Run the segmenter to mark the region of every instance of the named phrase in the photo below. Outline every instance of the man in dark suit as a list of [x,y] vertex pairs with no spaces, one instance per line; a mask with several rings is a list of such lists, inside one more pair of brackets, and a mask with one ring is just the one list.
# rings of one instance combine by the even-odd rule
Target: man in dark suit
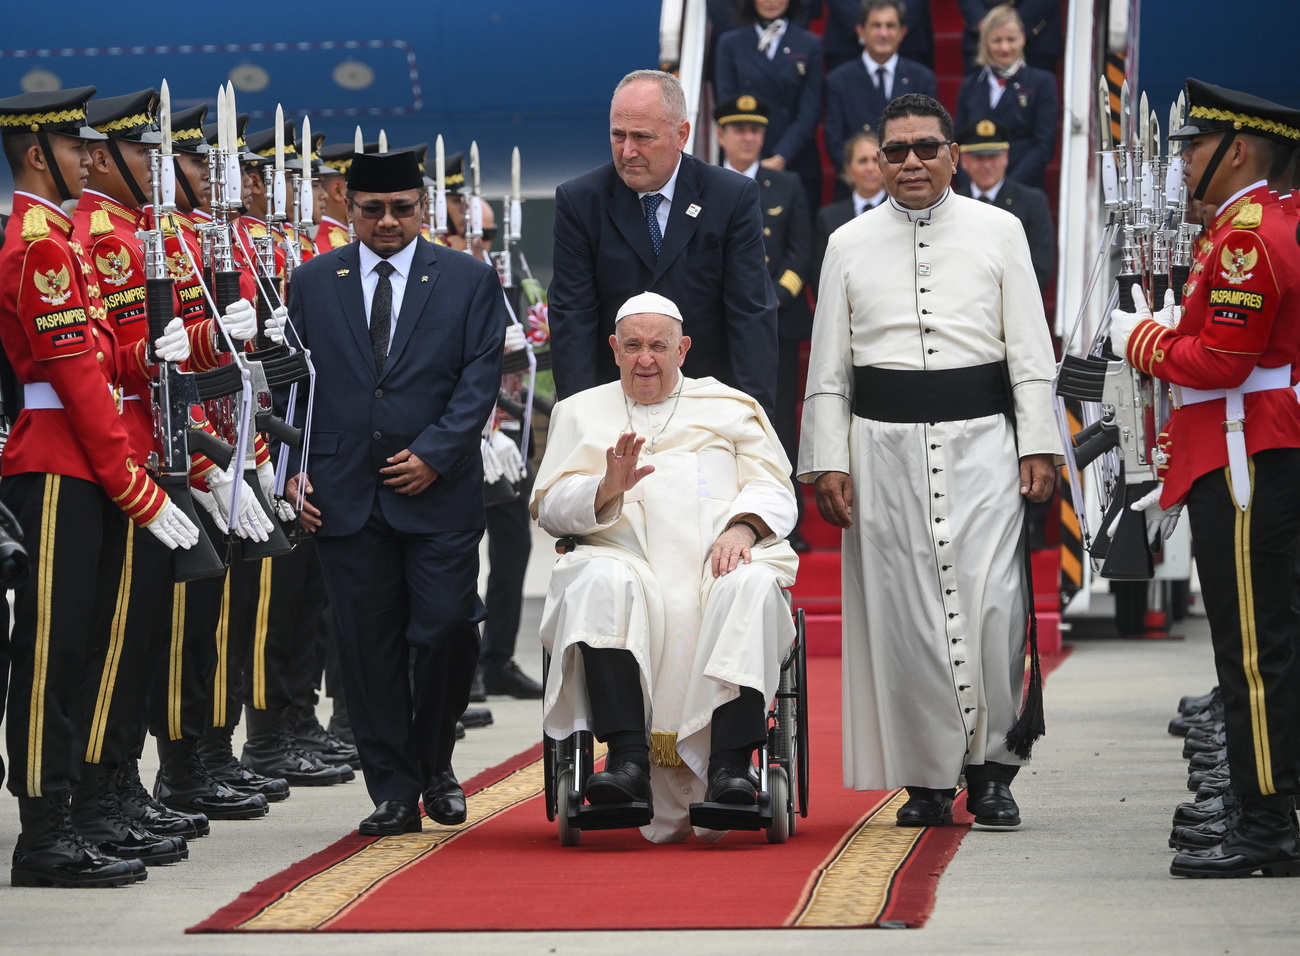
[[824,127],[828,153],[837,164],[842,162],[844,146],[849,137],[865,128],[875,128],[885,107],[894,98],[911,92],[936,96],[936,79],[932,70],[899,54],[899,48],[907,30],[900,0],[867,0],[862,6],[857,32],[864,46],[862,55],[837,67],[827,77]]
[[[760,162],[768,121],[768,107],[753,96],[746,94],[716,107],[714,114],[719,144],[725,156],[723,166],[756,181],[760,186],[768,274],[775,284],[778,306],[778,355],[774,427],[791,462],[797,455],[797,418],[800,396],[798,387],[800,344],[811,336],[812,316],[804,287],[808,278],[812,249],[811,222],[802,185],[797,174],[763,167]],[[797,525],[788,538],[796,551],[808,550]],[[799,511],[802,516],[802,500],[798,500]]]
[[647,69],[629,74],[618,84],[611,107],[611,142],[613,162],[560,185],[556,193],[554,276],[548,294],[555,382],[559,399],[617,378],[617,368],[606,351],[618,308],[632,295],[652,290],[684,305],[686,330],[694,342],[684,372],[693,377],[712,376],[753,396],[772,414],[777,360],[776,297],[764,258],[759,188],[754,182],[683,153],[690,131],[682,87],[673,75]]
[[302,510],[302,522],[314,532],[336,618],[340,666],[353,732],[375,811],[359,827],[366,836],[420,831],[419,796],[433,821],[446,825],[465,821],[465,797],[451,767],[457,717],[465,710],[479,651],[477,630],[485,610],[477,595],[478,549],[484,526],[481,431],[499,392],[506,309],[494,269],[466,254],[436,246],[418,236],[426,197],[415,153],[357,154],[348,173],[348,198],[358,242],[315,257],[295,271],[289,306],[292,326],[313,356],[318,377],[309,460],[288,495],[306,483],[310,496]]
[[992,120],[983,119],[959,133],[961,167],[970,181],[958,188],[959,194],[986,201],[1013,214],[1020,219],[1024,228],[1040,290],[1045,291],[1052,280],[1056,263],[1056,237],[1046,194],[1041,190],[1006,178],[1010,144]]
[[809,273],[814,283],[819,282],[825,252],[830,235],[853,218],[878,205],[887,198],[883,175],[880,170],[879,141],[874,132],[864,131],[852,135],[844,146],[845,181],[853,188],[850,198],[830,203],[819,210],[816,217],[813,266]]
[[[824,45],[826,67],[829,71],[845,62],[856,59],[861,53],[861,41],[856,31],[861,16],[862,0],[816,0],[810,8],[813,18],[825,10]],[[929,0],[906,0],[902,11],[908,28],[899,51],[903,56],[934,69],[934,34]]]

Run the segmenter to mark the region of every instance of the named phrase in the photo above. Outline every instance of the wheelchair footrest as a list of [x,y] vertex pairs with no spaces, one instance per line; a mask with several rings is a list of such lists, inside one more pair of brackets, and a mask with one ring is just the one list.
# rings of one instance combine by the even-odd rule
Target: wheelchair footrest
[[570,794],[570,801],[567,815],[569,826],[584,830],[605,830],[637,828],[649,825],[652,818],[651,804],[644,802],[635,802],[615,804],[582,804],[580,795],[575,792]]
[[704,802],[691,804],[689,808],[690,821],[693,826],[715,830],[763,830],[772,826],[772,816],[768,799],[766,794],[760,794],[758,803],[754,805],[742,805]]

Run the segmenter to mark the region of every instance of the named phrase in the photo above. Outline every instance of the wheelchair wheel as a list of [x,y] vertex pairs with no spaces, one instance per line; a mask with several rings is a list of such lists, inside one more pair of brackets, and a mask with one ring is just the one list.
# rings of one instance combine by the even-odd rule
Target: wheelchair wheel
[[804,817],[808,815],[809,788],[810,784],[809,751],[807,659],[804,610],[800,608],[796,612],[796,632],[797,650],[795,663],[796,671],[795,679],[796,687],[795,756],[794,767],[798,814]]
[[548,821],[553,823],[556,819],[558,802],[557,798],[556,775],[558,762],[556,752],[559,743],[548,736],[544,736],[543,747],[545,807]]
[[790,792],[789,781],[784,767],[770,767],[768,779],[768,794],[772,817],[772,825],[766,830],[767,842],[774,844],[782,844],[788,841],[791,831],[792,815],[790,805]]
[[582,830],[569,825],[568,812],[572,793],[575,789],[574,782],[574,773],[572,767],[566,767],[557,775],[556,786],[558,802],[557,812],[555,818],[560,844],[564,846],[577,846],[581,844]]

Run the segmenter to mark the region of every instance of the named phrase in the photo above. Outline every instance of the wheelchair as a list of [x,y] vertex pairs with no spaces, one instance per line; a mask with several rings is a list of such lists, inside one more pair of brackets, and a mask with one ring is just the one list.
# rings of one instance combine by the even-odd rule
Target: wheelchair
[[[690,804],[690,822],[694,826],[716,830],[765,830],[768,843],[785,843],[796,830],[797,819],[808,815],[809,789],[809,764],[807,707],[807,668],[804,611],[800,608],[793,611],[796,636],[781,666],[777,691],[768,709],[768,731],[750,775],[757,789],[757,802],[751,806],[711,803]],[[547,821],[556,823],[561,846],[580,846],[583,831],[637,828],[651,823],[650,805],[644,802],[596,805],[584,804],[582,794],[594,768],[594,735],[589,731],[579,731],[560,741],[544,735],[543,758]],[[555,548],[563,555],[574,546],[572,539],[560,539]],[[544,683],[551,664],[548,655],[544,660]]]

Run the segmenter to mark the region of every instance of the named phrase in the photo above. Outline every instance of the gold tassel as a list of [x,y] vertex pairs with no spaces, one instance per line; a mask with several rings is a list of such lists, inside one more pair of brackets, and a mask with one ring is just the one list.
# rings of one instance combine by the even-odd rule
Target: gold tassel
[[683,762],[676,749],[677,737],[676,732],[652,732],[650,736],[650,761],[653,766],[666,767],[676,767],[683,766]]

